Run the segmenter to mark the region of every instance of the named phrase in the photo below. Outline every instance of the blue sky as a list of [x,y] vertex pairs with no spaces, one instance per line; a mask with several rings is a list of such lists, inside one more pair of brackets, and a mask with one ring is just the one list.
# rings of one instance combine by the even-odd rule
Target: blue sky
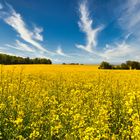
[[122,62],[128,60],[140,60],[140,45],[139,47],[140,39],[140,0],[72,0],[41,0],[37,1],[31,0],[0,0],[0,52],[9,54],[14,55],[26,57],[44,57],[52,59],[53,63],[60,63],[64,62],[68,63],[72,62],[85,63],[99,63],[104,60],[109,62],[116,63]]

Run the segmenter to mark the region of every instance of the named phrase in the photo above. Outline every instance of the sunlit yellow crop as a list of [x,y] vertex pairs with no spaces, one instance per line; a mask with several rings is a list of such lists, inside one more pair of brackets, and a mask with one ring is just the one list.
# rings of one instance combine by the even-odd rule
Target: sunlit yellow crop
[[41,140],[128,140],[132,139],[136,140],[140,140],[140,71],[134,70],[98,70],[97,66],[89,65],[81,65],[77,66],[67,65],[19,65],[15,66],[0,66],[0,139],[6,140],[17,139],[22,140],[26,139]]

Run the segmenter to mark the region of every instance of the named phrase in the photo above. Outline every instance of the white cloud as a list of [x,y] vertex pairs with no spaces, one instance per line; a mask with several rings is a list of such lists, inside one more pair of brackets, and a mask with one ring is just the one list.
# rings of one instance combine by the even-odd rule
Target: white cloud
[[119,39],[117,43],[116,42],[114,42],[110,44],[106,44],[106,45],[101,52],[100,50],[98,54],[102,60],[106,59],[109,61],[120,62],[125,61],[129,59],[132,60],[136,60],[140,55],[140,49],[137,41],[140,41],[140,37],[139,39],[140,34],[139,29],[140,31],[140,7],[140,1],[138,0],[127,0],[127,2],[122,4],[124,5],[122,6],[121,4],[121,15],[119,19],[118,20],[120,26],[122,30],[123,36],[124,34],[124,39],[121,44]]
[[25,44],[18,40],[17,39],[15,45],[7,44],[4,45],[10,48],[22,51],[26,52],[24,51],[29,52],[35,52],[35,50],[30,47],[26,44]]
[[122,6],[121,4],[121,15],[119,19],[118,18],[118,22],[122,30],[122,32],[124,35],[124,40],[121,44],[117,44],[113,45],[106,44],[106,47],[105,47],[103,52],[101,54],[100,52],[101,56],[102,57],[111,61],[114,60],[118,61],[119,60],[127,60],[129,59],[134,60],[138,58],[140,54],[140,49],[138,44],[140,43],[140,31],[139,33],[140,27],[140,1],[138,0],[127,0],[125,4],[125,1]]
[[122,29],[123,29],[127,32],[131,32],[134,36],[135,34],[135,37],[139,37],[136,39],[139,39],[140,33],[139,34],[140,26],[140,1],[138,0],[126,0],[128,1],[124,4],[121,16],[118,21],[119,21],[119,23]]
[[82,45],[76,44],[76,47],[84,50],[91,53],[92,51],[93,53],[93,49],[97,44],[97,40],[96,40],[98,32],[102,30],[102,27],[100,27],[93,29],[92,26],[93,21],[92,20],[89,15],[89,11],[88,10],[86,1],[83,1],[80,5],[79,9],[80,15],[80,22],[79,20],[78,24],[82,32],[84,32],[86,35],[86,45]]
[[67,56],[63,51],[61,47],[62,46],[58,46],[57,51],[56,49],[56,54],[63,56]]
[[5,54],[16,56],[14,55],[16,54],[8,52],[0,50],[0,53]]
[[9,48],[18,50],[23,51],[23,49],[19,47],[17,47],[13,45],[9,44],[5,44],[6,47],[10,47]]
[[42,47],[40,43],[35,40],[37,40],[42,41],[43,39],[43,38],[40,34],[43,30],[41,28],[37,28],[37,26],[34,31],[32,31],[28,29],[26,24],[20,14],[15,11],[12,7],[11,5],[7,4],[7,5],[9,9],[9,11],[6,11],[0,12],[0,16],[5,22],[6,23],[12,27],[19,35],[21,39],[22,39],[28,43],[29,43],[41,51],[45,51],[44,52],[47,50],[43,47]]
[[40,41],[43,41],[43,36],[40,34],[43,32],[43,28],[35,27],[34,29],[34,33],[33,38]]
[[[10,50],[4,47],[0,47],[0,53],[4,54],[15,55],[17,54],[12,51],[8,51]],[[18,54],[17,56],[19,56]]]
[[16,40],[16,46],[22,49],[23,51],[34,52],[33,48],[32,50],[31,47],[30,47],[26,44],[25,44],[18,40]]
[[3,9],[3,6],[0,2],[0,10]]
[[138,52],[137,48],[133,47],[125,42],[124,40],[123,43],[119,44],[117,44],[114,46],[108,45],[107,43],[106,48],[104,51],[105,52],[100,53],[100,55],[103,59],[107,59],[111,61],[114,60],[123,60],[134,58],[134,54],[136,54],[137,50]]

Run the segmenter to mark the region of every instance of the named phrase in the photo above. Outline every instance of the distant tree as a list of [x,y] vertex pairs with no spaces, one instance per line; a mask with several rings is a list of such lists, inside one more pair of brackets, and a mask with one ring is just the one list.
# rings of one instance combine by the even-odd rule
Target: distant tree
[[109,63],[104,61],[100,64],[99,69],[112,69],[112,65]]
[[130,69],[140,69],[140,62],[134,61],[129,61],[131,60],[127,61],[126,60],[126,64],[129,68]]
[[129,67],[126,63],[122,63],[120,67],[122,69],[127,69],[125,70],[129,69]]
[[119,65],[114,65],[113,64],[112,69],[121,69],[121,66]]
[[79,65],[79,63],[70,63],[70,65]]
[[118,65],[114,66],[116,65],[111,65],[107,62],[104,61],[100,64],[99,69],[125,69],[126,70],[131,69],[135,69],[140,70],[140,62],[134,61],[129,61],[131,60],[127,61],[125,62],[127,63],[123,63],[120,65]]
[[136,61],[133,61],[132,64],[132,69],[140,69],[140,63]]
[[42,58],[38,58],[30,59],[29,57],[25,58],[14,56],[9,55],[5,54],[0,54],[0,64],[7,64],[5,65],[10,64],[52,64],[52,61],[50,59]]
[[132,65],[132,61],[128,60],[130,61],[126,61],[126,65],[131,69]]
[[130,61],[126,61],[126,63],[129,68],[129,69],[133,69],[132,68],[133,63],[132,65],[133,62],[129,60]]
[[25,64],[30,64],[31,62],[29,57],[25,58]]

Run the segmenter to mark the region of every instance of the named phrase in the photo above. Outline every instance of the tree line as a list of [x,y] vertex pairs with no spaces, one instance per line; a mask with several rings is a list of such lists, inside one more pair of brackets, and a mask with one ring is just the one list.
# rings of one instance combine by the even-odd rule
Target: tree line
[[75,63],[62,63],[62,65],[83,65],[85,64]]
[[42,58],[34,58],[32,59],[28,57],[26,58],[15,56],[4,54],[0,54],[0,64],[10,65],[11,64],[52,64],[52,61],[50,59]]
[[104,61],[100,64],[99,69],[125,69],[123,70],[135,69],[140,70],[140,62],[136,61],[127,61],[124,63],[119,64],[121,65],[112,65],[109,63]]

